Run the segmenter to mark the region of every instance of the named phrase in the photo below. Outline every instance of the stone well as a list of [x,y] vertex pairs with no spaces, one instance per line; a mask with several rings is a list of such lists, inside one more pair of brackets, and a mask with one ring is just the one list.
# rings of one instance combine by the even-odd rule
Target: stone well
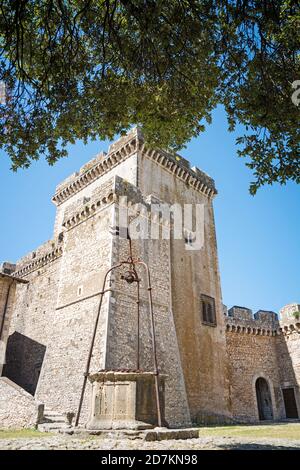
[[[92,389],[91,410],[89,419],[86,426],[87,430],[116,429],[148,429],[157,426],[157,411],[155,391],[155,377],[153,372],[129,371],[101,371],[94,374],[89,375],[89,379],[92,384]],[[164,401],[165,375],[159,375],[159,392],[162,421],[165,426],[164,411]]]

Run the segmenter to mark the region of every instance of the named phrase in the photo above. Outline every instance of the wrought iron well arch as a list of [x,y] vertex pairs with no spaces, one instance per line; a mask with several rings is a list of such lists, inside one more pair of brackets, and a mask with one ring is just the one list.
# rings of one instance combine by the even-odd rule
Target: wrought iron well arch
[[[151,333],[153,357],[153,369],[155,384],[155,395],[157,410],[157,417],[158,427],[162,426],[161,408],[160,404],[159,385],[159,374],[157,357],[156,340],[154,320],[153,305],[152,290],[150,270],[148,264],[139,258],[133,258],[132,251],[132,244],[128,229],[127,231],[127,237],[129,244],[129,256],[127,260],[124,260],[114,265],[106,271],[103,282],[98,309],[95,321],[85,370],[83,383],[75,422],[75,427],[78,427],[88,376],[89,376],[90,366],[97,331],[103,300],[104,296],[107,292],[111,292],[112,288],[106,288],[108,277],[112,272],[124,266],[129,266],[129,269],[121,278],[130,284],[136,281],[137,287],[137,298],[136,302],[137,306],[137,368],[139,371],[140,365],[140,292],[140,280],[136,268],[138,265],[143,266],[146,272],[148,297],[151,328]],[[119,229],[118,226],[115,230],[115,234],[119,235]]]

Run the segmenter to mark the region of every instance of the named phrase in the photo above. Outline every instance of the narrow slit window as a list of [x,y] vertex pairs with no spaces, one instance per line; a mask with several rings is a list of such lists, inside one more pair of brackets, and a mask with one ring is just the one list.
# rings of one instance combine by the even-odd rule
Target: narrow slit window
[[215,303],[215,299],[209,296],[203,294],[202,293],[201,298],[202,321],[205,325],[216,326],[216,314]]

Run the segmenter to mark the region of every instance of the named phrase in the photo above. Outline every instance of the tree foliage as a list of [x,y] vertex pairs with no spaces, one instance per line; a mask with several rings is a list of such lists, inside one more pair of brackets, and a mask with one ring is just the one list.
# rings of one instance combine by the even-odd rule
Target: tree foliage
[[190,139],[203,131],[205,122],[210,122],[212,110],[220,103],[225,107],[231,131],[239,123],[246,127],[245,135],[238,137],[239,155],[247,157],[247,164],[253,171],[255,178],[250,189],[253,194],[261,184],[276,182],[284,183],[291,178],[300,183],[299,143],[299,108],[291,100],[293,82],[300,78],[300,10],[298,1],[244,0],[227,1],[191,0],[2,0],[0,4],[0,80],[6,84],[7,95],[6,104],[0,107],[0,144],[11,157],[13,169],[26,166],[43,154],[51,165],[66,154],[66,144],[77,139],[113,138],[116,133],[124,133],[132,124],[140,124],[149,143],[177,151]]

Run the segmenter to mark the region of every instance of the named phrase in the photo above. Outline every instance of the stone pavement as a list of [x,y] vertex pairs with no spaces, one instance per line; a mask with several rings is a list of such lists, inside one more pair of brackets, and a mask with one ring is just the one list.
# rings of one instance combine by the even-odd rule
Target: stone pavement
[[258,439],[244,438],[216,437],[209,436],[197,438],[181,440],[169,440],[149,442],[139,439],[105,439],[97,437],[87,437],[59,435],[54,435],[40,438],[26,438],[0,439],[0,450],[44,450],[48,449],[53,450],[130,450],[224,450],[300,450],[300,440],[273,439],[267,438]]

